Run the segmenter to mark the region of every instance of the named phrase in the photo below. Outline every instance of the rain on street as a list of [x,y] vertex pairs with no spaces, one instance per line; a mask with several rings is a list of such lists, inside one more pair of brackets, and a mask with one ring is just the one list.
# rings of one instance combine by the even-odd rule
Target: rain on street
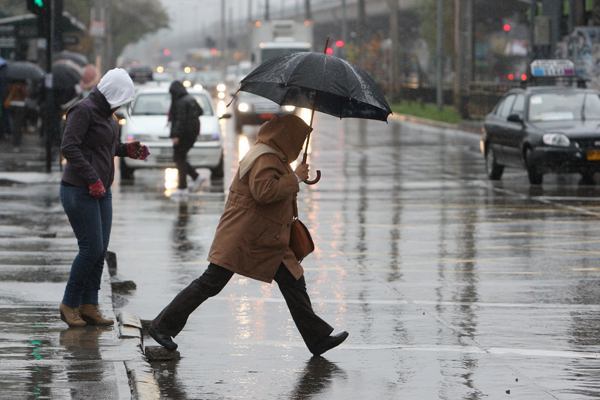
[[[598,335],[600,307],[598,253],[600,230],[598,224],[600,188],[579,184],[579,175],[547,175],[543,186],[530,186],[525,171],[507,169],[501,181],[494,183],[486,179],[484,161],[478,150],[479,135],[394,120],[388,123],[360,120],[342,120],[316,114],[310,157],[311,178],[319,168],[324,175],[316,186],[302,185],[299,201],[300,217],[311,230],[318,250],[303,262],[308,288],[316,313],[335,327],[334,334],[346,329],[351,335],[345,343],[318,358],[313,358],[302,342],[276,285],[264,284],[236,275],[219,295],[200,305],[176,340],[182,360],[152,363],[164,399],[176,399],[400,399],[469,399],[500,398],[510,394],[519,398],[575,399],[598,396]],[[175,202],[166,196],[173,187],[173,177],[161,170],[137,171],[134,183],[113,186],[114,218],[110,249],[117,254],[119,278],[136,281],[137,289],[114,297],[115,313],[124,310],[143,319],[153,319],[176,294],[206,269],[206,258],[239,157],[256,139],[257,127],[245,127],[242,135],[235,135],[231,121],[222,122],[226,145],[225,179],[210,182],[186,202]],[[157,345],[147,336],[144,345]]]

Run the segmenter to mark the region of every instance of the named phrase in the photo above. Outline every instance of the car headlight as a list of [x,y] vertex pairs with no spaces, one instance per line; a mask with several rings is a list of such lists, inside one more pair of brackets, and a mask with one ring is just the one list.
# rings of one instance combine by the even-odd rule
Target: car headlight
[[249,109],[249,105],[246,103],[240,103],[238,106],[238,110],[241,112],[247,112]]
[[188,80],[184,80],[183,82],[183,86],[187,88],[189,88],[191,86],[191,82]]
[[284,109],[288,112],[291,112],[295,110],[295,106],[286,105],[285,107],[284,105]]
[[217,90],[221,92],[227,91],[226,90],[226,85],[221,83],[217,85]]
[[204,87],[200,84],[195,84],[194,87],[194,89],[198,90],[202,90],[203,88]]
[[568,147],[570,145],[570,141],[568,137],[565,135],[561,133],[548,133],[543,135],[543,143],[550,146]]

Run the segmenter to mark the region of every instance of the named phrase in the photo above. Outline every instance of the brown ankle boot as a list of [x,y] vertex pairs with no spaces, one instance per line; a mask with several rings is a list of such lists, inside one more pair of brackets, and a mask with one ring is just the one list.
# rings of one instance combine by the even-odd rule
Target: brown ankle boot
[[59,307],[61,319],[65,322],[71,327],[85,327],[86,323],[81,317],[79,309],[77,308],[70,307],[61,302]]
[[114,321],[112,319],[108,319],[103,316],[97,304],[81,304],[79,308],[82,317],[85,322],[90,325],[108,326],[113,325]]

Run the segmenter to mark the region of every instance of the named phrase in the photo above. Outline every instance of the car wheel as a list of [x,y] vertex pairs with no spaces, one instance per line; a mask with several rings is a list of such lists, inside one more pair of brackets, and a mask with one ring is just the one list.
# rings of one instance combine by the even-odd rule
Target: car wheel
[[531,149],[527,147],[525,154],[525,159],[527,170],[529,180],[531,184],[537,185],[542,184],[543,180],[543,174],[538,172],[534,164],[533,153]]
[[243,125],[238,117],[236,117],[235,127],[235,131],[237,134],[241,134],[243,129]]
[[220,179],[224,177],[224,158],[222,154],[218,165],[214,168],[210,168],[211,174],[211,179]]
[[504,170],[504,166],[497,164],[497,162],[494,150],[489,144],[485,153],[486,163],[486,170],[489,180],[499,180],[502,175]]
[[128,167],[125,162],[123,158],[120,158],[119,163],[119,167],[122,181],[123,180],[133,180],[134,178],[134,173],[135,169]]
[[587,172],[581,174],[582,177],[580,183],[586,185],[595,185],[594,174],[593,172]]

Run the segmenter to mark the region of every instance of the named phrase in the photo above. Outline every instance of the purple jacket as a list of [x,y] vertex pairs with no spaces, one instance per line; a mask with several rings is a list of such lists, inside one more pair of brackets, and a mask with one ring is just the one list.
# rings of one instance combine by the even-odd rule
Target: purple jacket
[[67,161],[62,178],[63,181],[72,185],[85,188],[101,179],[105,188],[108,190],[113,182],[115,173],[114,160],[115,156],[123,157],[127,156],[126,144],[119,142],[119,125],[105,97],[95,86],[87,97],[77,102],[67,112],[66,125],[61,145],[61,152]]

